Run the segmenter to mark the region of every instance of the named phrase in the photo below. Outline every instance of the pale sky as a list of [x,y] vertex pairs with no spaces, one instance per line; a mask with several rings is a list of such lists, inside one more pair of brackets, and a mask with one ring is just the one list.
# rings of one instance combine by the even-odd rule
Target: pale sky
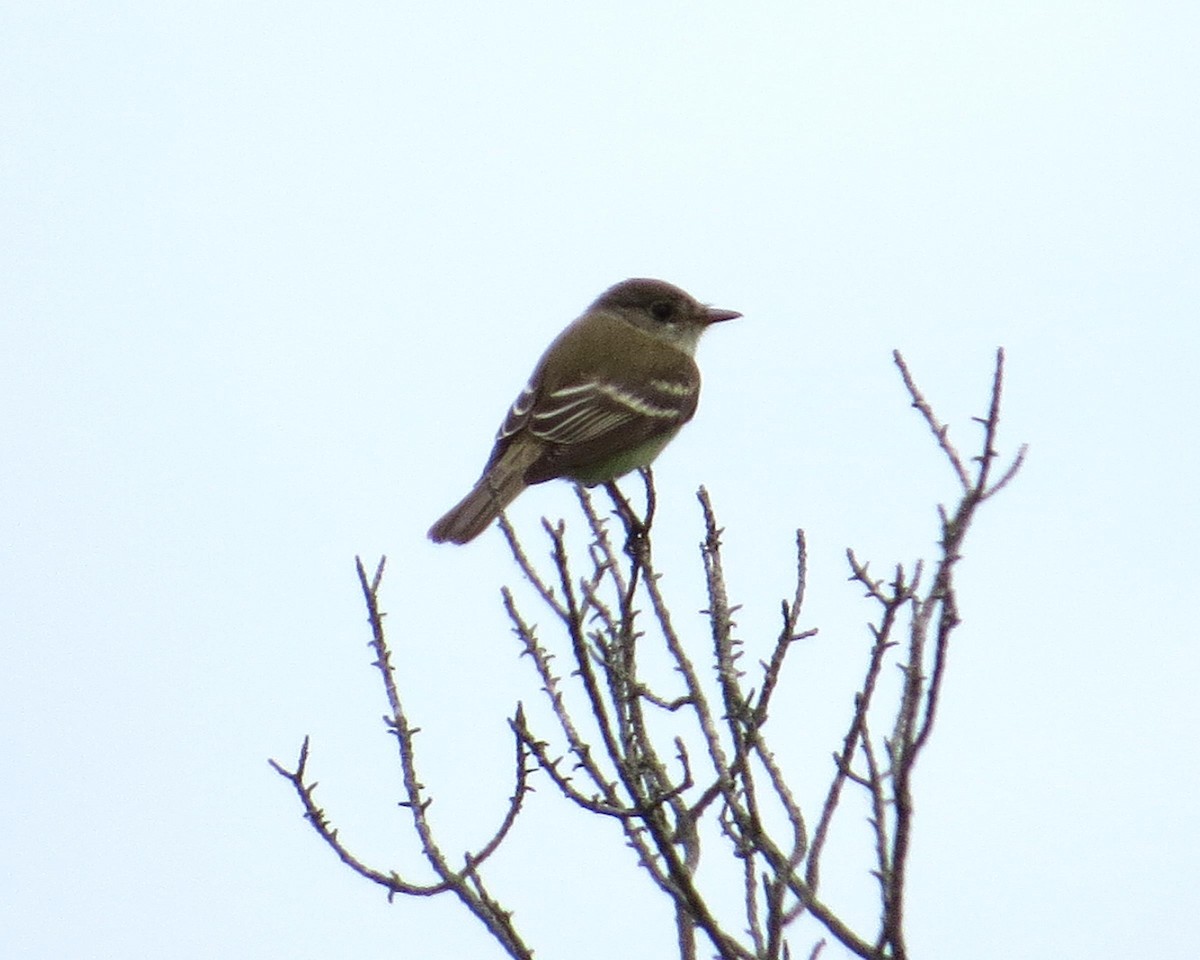
[[[307,732],[321,801],[349,842],[376,864],[423,878],[406,825],[352,559],[390,556],[384,602],[447,847],[464,850],[489,831],[510,789],[507,714],[539,693],[500,608],[499,588],[520,578],[495,530],[465,548],[428,544],[425,529],[474,482],[500,420],[545,344],[607,285],[630,276],[660,277],[745,317],[711,332],[697,355],[706,382],[697,418],[659,460],[659,562],[700,645],[697,485],[707,484],[727,531],[730,588],[754,659],[769,649],[791,573],[792,530],[807,530],[811,567],[804,626],[822,629],[796,659],[776,736],[802,795],[819,796],[867,641],[868,608],[846,578],[846,546],[883,568],[934,553],[935,504],[955,490],[890,363],[897,347],[967,451],[983,414],[995,347],[1008,350],[1002,453],[1030,444],[1026,471],[981,516],[961,564],[962,614],[937,731],[919,770],[909,936],[914,959],[1194,957],[1200,794],[1200,638],[1195,625],[1200,331],[1200,11],[1186,3],[805,3],[22,3],[0,8],[0,651],[0,952],[15,958],[482,958],[502,955],[453,901],[387,901],[322,847],[266,758],[291,761]],[[541,957],[650,959],[673,955],[671,914],[609,825],[591,823],[545,784],[488,877]],[[552,483],[524,494],[511,517],[535,546],[539,517],[571,510],[570,488]],[[853,912],[864,879],[849,859],[829,882]]]

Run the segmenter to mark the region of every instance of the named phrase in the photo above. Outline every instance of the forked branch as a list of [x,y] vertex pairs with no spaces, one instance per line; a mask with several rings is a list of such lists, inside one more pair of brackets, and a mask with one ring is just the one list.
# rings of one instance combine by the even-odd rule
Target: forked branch
[[[780,604],[780,632],[762,641],[741,636],[725,566],[722,529],[707,490],[698,491],[704,527],[700,550],[708,602],[703,614],[707,645],[698,641],[695,621],[673,616],[653,550],[655,492],[651,474],[644,472],[645,506],[637,508],[614,484],[606,484],[609,507],[577,487],[587,548],[572,555],[564,522],[543,522],[550,549],[548,564],[536,564],[505,517],[499,522],[517,566],[531,585],[533,600],[551,613],[549,636],[542,636],[506,587],[502,601],[545,704],[540,733],[519,703],[510,722],[515,748],[513,794],[490,838],[456,864],[444,855],[429,815],[430,797],[418,775],[414,727],[406,712],[378,605],[384,562],[369,576],[360,561],[358,572],[372,632],[372,646],[388,706],[384,725],[397,742],[406,809],[432,879],[423,884],[371,866],[351,852],[315,801],[307,737],[294,770],[270,763],[295,789],[307,819],[325,843],[354,871],[396,895],[455,894],[510,957],[532,957],[508,913],[485,886],[479,869],[509,838],[536,769],[576,808],[614,823],[653,884],[670,898],[681,960],[715,955],[725,960],[784,960],[796,955],[789,945],[796,921],[808,916],[819,928],[806,955],[816,959],[829,939],[864,960],[908,960],[905,921],[907,871],[913,839],[915,766],[932,733],[945,678],[950,640],[960,622],[955,574],[966,535],[978,508],[1011,481],[1025,459],[1023,446],[995,480],[1004,356],[998,351],[978,454],[964,456],[897,351],[893,357],[913,407],[919,411],[955,481],[957,501],[938,508],[938,555],[876,577],[851,549],[846,553],[851,577],[873,608],[860,682],[848,697],[848,718],[817,807],[806,812],[767,738],[773,699],[782,688],[788,653],[817,630],[801,627],[809,558],[804,533],[797,530],[795,587]],[[857,929],[819,895],[822,863],[835,821],[847,819],[847,796],[860,800],[873,835],[872,856],[862,871],[879,892],[879,920],[871,929]],[[886,693],[885,669],[901,671],[900,693]],[[710,869],[699,871],[703,847]],[[666,660],[668,672],[646,666]]]

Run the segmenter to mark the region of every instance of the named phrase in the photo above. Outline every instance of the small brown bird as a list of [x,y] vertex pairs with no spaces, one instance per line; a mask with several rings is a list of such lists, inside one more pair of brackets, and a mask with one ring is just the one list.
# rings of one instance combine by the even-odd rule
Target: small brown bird
[[429,530],[430,540],[463,544],[475,538],[528,486],[563,477],[588,485],[606,482],[651,463],[696,411],[701,378],[693,357],[700,335],[713,323],[741,317],[739,312],[705,306],[672,284],[652,279],[629,279],[610,288],[556,338],[541,357],[529,381],[508,412],[480,478],[470,492]]

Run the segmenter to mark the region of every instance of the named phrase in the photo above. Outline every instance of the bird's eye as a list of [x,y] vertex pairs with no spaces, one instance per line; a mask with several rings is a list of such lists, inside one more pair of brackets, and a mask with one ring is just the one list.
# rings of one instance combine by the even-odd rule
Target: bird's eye
[[669,301],[658,301],[651,305],[651,313],[654,318],[661,322],[669,322],[675,317],[675,309],[674,304]]

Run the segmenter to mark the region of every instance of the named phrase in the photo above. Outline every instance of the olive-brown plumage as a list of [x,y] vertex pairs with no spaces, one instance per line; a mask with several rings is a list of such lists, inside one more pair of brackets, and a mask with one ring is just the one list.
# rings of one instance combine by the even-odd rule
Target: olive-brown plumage
[[504,420],[481,476],[471,491],[430,529],[429,537],[436,542],[465,543],[475,538],[528,486],[562,476],[589,485],[610,480],[649,464],[696,411],[701,377],[692,356],[700,336],[710,324],[741,316],[738,312],[707,307],[673,285],[658,280],[631,279],[611,287],[550,344]]

